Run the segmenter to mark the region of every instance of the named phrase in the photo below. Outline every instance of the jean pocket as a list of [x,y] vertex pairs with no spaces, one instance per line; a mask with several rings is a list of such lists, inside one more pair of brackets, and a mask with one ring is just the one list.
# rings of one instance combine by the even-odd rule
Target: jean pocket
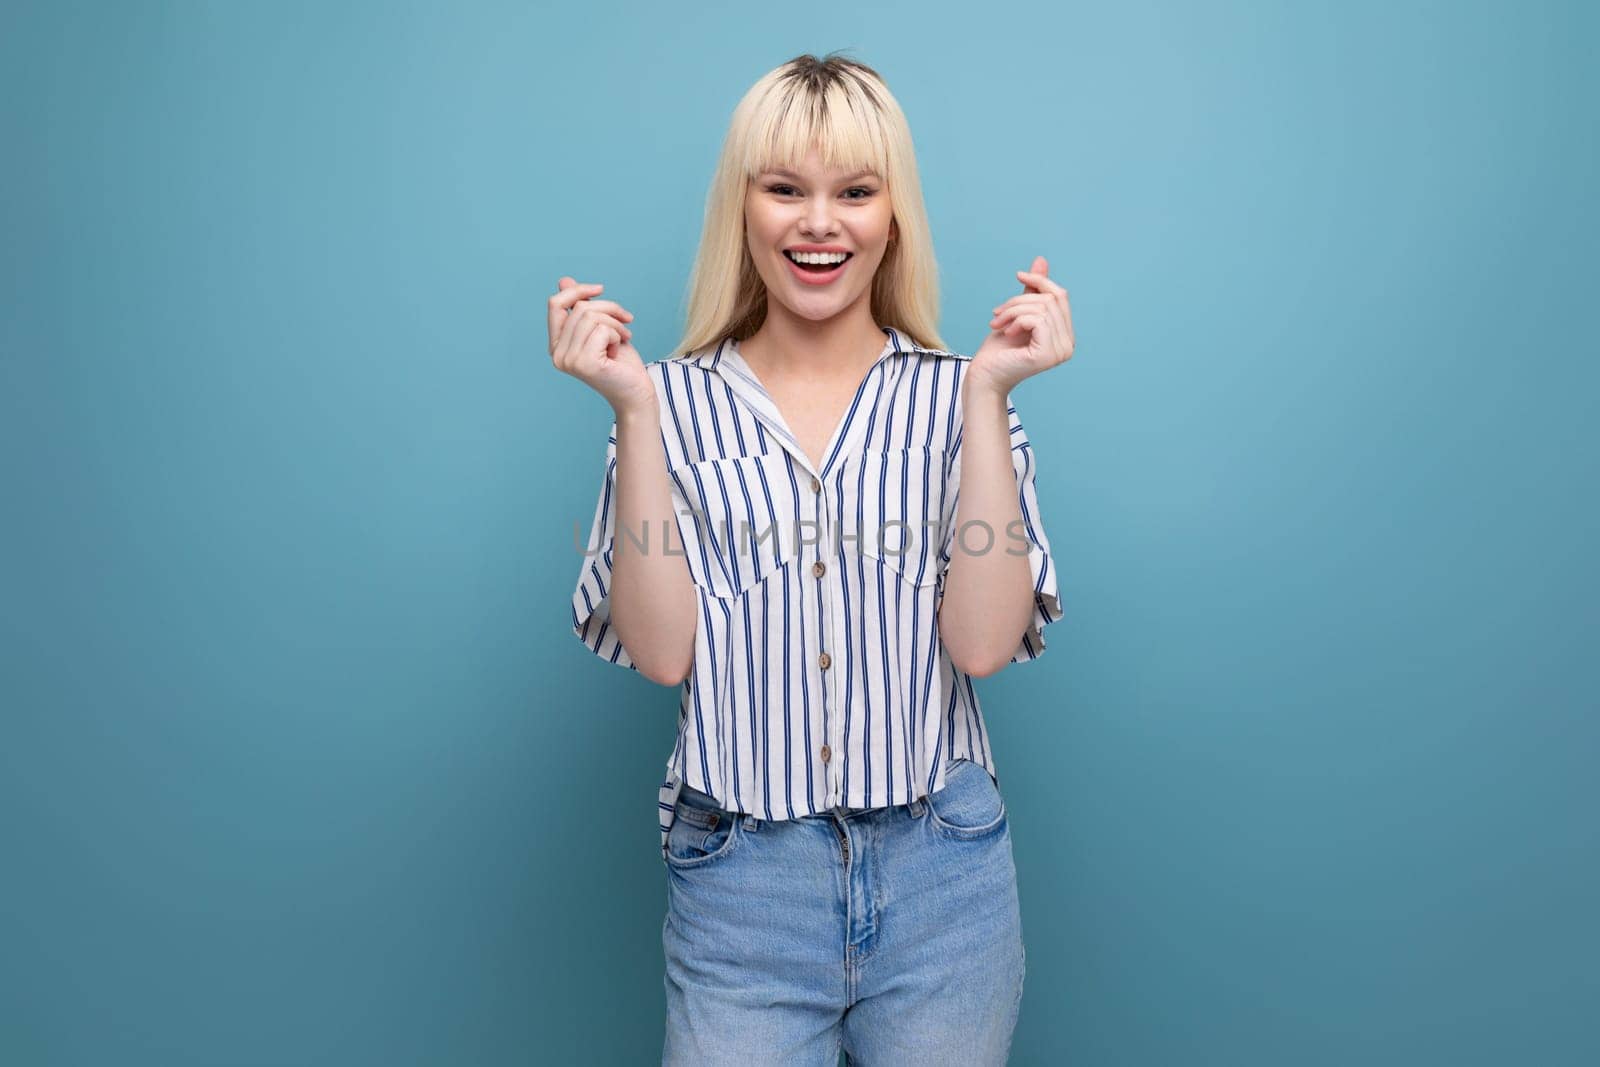
[[738,839],[737,816],[717,806],[712,798],[685,785],[676,804],[672,826],[668,832],[665,858],[669,865],[680,868],[701,866],[721,858],[732,850]]
[[1005,803],[994,778],[984,766],[966,758],[960,758],[947,765],[944,786],[927,797],[927,804],[932,825],[945,836],[964,840],[984,837],[1004,829],[1007,818]]

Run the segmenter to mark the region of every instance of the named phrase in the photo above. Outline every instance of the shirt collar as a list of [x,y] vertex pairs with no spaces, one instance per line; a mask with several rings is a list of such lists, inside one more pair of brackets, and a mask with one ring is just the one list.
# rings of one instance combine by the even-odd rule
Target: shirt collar
[[[852,409],[846,413],[828,446],[827,453],[820,468],[814,468],[785,423],[775,403],[740,354],[736,344],[730,336],[714,346],[671,359],[676,362],[694,364],[708,371],[715,372],[728,389],[778,440],[779,444],[793,456],[798,464],[815,477],[824,478],[847,456],[855,441],[865,432],[866,418]],[[893,328],[883,327],[887,339],[876,363],[881,363],[892,356],[933,360],[944,358],[963,360],[971,358],[942,350],[929,349],[912,343]]]

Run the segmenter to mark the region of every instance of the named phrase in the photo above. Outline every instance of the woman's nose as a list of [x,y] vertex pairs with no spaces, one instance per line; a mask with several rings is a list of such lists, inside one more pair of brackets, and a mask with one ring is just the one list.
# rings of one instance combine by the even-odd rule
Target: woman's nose
[[826,200],[819,199],[813,201],[806,211],[804,222],[804,227],[815,240],[825,239],[834,233],[833,219],[834,215],[832,207]]

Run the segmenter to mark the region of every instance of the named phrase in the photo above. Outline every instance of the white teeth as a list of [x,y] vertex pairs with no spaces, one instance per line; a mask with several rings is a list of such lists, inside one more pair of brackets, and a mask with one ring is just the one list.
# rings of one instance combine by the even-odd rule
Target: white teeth
[[795,262],[822,265],[835,265],[843,262],[849,255],[845,253],[829,253],[797,252],[786,249],[785,254]]

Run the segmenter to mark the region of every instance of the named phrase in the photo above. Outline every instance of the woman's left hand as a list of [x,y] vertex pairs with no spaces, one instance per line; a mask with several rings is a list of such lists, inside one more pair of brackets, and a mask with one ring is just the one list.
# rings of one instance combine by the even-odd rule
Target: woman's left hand
[[1048,276],[1048,264],[1044,256],[1036,256],[1031,271],[1018,271],[1017,275],[1024,287],[1024,293],[1012,297],[997,307],[990,323],[990,331],[973,358],[969,373],[978,372],[999,391],[1007,392],[1022,380],[1071,359],[1074,349],[1074,337],[1067,291]]

